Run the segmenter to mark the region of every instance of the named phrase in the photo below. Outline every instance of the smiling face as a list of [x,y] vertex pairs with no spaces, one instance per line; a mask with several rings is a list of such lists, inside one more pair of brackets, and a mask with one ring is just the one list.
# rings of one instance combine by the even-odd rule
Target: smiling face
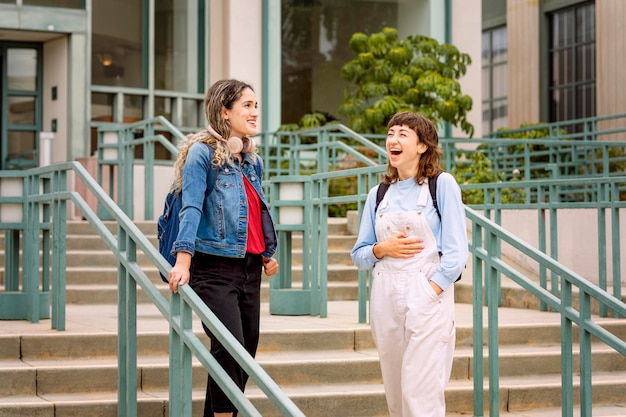
[[254,136],[257,132],[257,123],[259,115],[258,108],[258,102],[255,93],[249,88],[245,88],[241,93],[240,97],[235,101],[230,109],[224,107],[222,110],[222,117],[227,120],[230,126],[230,136],[244,137],[245,136]]
[[417,133],[412,129],[406,125],[394,125],[389,128],[386,143],[386,147],[389,160],[389,164],[398,170],[399,179],[404,180],[412,177],[418,172],[418,165],[421,154],[425,152],[427,148],[425,144],[420,142]]

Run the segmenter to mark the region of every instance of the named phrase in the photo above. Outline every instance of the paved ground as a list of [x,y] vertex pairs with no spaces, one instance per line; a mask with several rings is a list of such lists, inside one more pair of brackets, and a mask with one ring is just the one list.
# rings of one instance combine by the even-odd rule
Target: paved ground
[[[328,305],[328,318],[305,316],[278,316],[269,314],[269,306],[266,302],[262,304],[261,330],[324,329],[369,328],[369,324],[358,324],[358,303],[354,301],[330,301]],[[112,332],[117,331],[117,305],[78,305],[72,304],[67,306],[66,313],[66,333],[92,333],[97,331]],[[543,323],[550,324],[558,323],[560,319],[558,314],[521,309],[499,308],[499,319],[500,325],[520,325],[531,322],[537,324]],[[51,320],[44,319],[37,323],[30,323],[24,320],[0,321],[0,334],[41,334],[56,330],[51,330]],[[167,324],[155,306],[148,304],[139,304],[138,309],[138,332],[167,331]],[[473,314],[472,305],[456,303],[456,318],[458,327],[471,327]],[[197,318],[193,323],[201,329],[200,322]],[[486,323],[486,309],[483,316]]]

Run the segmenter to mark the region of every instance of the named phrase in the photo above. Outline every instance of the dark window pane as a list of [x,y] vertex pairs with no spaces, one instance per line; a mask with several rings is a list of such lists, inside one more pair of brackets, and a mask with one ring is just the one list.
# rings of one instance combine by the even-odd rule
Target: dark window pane
[[63,8],[80,9],[84,8],[84,0],[22,0],[23,5],[38,6],[42,6]]
[[27,169],[38,165],[35,152],[35,132],[29,131],[7,131],[7,155],[5,161],[5,165],[6,169]]
[[124,97],[124,122],[131,122],[138,121],[144,119],[143,108],[143,96],[125,94]]
[[398,27],[398,16],[401,5],[408,5],[410,2],[388,0],[323,2],[282,0],[281,7],[282,82],[281,87],[282,110],[281,121],[285,123],[297,123],[304,114],[314,111],[324,112],[335,118],[339,118],[337,111],[344,99],[343,92],[346,84],[341,75],[341,67],[355,57],[349,48],[349,40],[354,32],[362,32],[369,35],[380,31],[385,27]]
[[155,33],[155,85],[157,89],[191,92],[198,92],[198,6],[199,2],[195,0],[160,0],[155,3],[155,25],[158,29]]
[[172,107],[170,98],[156,97],[155,100],[155,116],[163,116],[167,119],[171,121],[172,119]]
[[182,122],[183,126],[190,127],[196,127],[200,126],[199,120],[199,115],[198,106],[203,104],[195,100],[183,100],[182,118]]
[[91,93],[91,119],[94,121],[113,121],[113,94],[95,93]]
[[578,29],[576,32],[576,43],[592,41],[595,39],[595,11],[593,6],[590,5],[579,8],[576,12],[576,24]]
[[141,0],[128,0],[121,2],[113,2],[105,0],[93,0],[92,27],[92,83],[96,85],[110,85],[128,87],[144,87],[147,80],[144,79],[144,46],[145,42],[144,37],[143,16],[144,8]]
[[558,121],[576,119],[595,115],[595,79],[596,75],[595,62],[595,7],[592,2],[584,5],[576,6],[552,13],[549,18],[552,43],[549,47],[550,59],[550,88],[552,100],[550,106],[550,121]]
[[483,58],[488,57],[489,59],[483,59],[482,74],[482,80],[483,86],[482,90],[483,98],[482,106],[483,110],[483,135],[494,131],[499,128],[507,126],[508,121],[507,114],[507,96],[508,92],[507,37],[506,27],[500,27],[483,32]]
[[553,54],[552,52],[551,63],[551,85],[557,85],[561,84],[560,72],[561,72],[560,58],[560,54],[558,52],[554,52]]

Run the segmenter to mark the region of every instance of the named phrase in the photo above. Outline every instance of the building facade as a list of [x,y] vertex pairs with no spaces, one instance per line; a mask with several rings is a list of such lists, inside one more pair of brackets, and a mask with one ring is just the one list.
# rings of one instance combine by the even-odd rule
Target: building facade
[[[487,133],[502,127],[517,128],[523,123],[552,122],[626,113],[626,76],[622,70],[626,52],[622,44],[626,36],[626,31],[621,23],[626,16],[626,3],[619,0],[542,0],[538,1],[518,0],[483,0],[482,87],[483,132]],[[604,128],[617,127],[622,121],[606,122]]]
[[[130,122],[163,115],[179,127],[191,129],[204,125],[203,94],[211,83],[222,78],[239,78],[252,83],[261,101],[262,130],[272,131],[282,124],[297,122],[302,115],[319,110],[341,119],[337,113],[345,85],[339,73],[342,65],[353,58],[347,44],[353,32],[375,33],[386,27],[396,27],[401,35],[422,34],[452,44],[472,57],[473,63],[461,81],[463,92],[473,97],[474,107],[469,117],[478,138],[500,127],[516,127],[525,122],[555,121],[590,116],[614,114],[626,111],[626,86],[622,64],[626,59],[624,20],[626,16],[626,2],[620,0],[145,0],[0,0],[0,169],[18,169],[88,157],[95,151],[94,125],[103,122]],[[43,137],[53,141],[48,154],[44,156]],[[462,136],[455,128],[447,133]]]

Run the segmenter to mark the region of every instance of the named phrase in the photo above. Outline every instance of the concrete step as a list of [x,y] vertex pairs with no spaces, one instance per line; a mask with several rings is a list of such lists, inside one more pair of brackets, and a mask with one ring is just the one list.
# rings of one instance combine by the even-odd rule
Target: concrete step
[[[61,417],[92,416],[117,416],[117,306],[117,262],[87,222],[69,222],[68,227],[67,310],[68,323],[66,332],[50,331],[49,319],[37,324],[0,322],[0,417],[40,416]],[[306,316],[273,316],[268,314],[269,279],[263,278],[261,336],[257,360],[302,410],[309,417],[336,415],[360,417],[375,417],[387,415],[377,356],[368,325],[358,323],[357,292],[357,272],[348,255],[356,237],[348,234],[345,219],[331,219],[329,227],[329,317],[325,319]],[[538,311],[538,302],[518,286],[503,280],[503,307],[500,313],[499,337],[500,369],[500,415],[510,417],[555,417],[560,410],[560,356],[561,323],[557,314]],[[154,306],[145,304],[147,297],[139,290],[138,351],[138,416],[168,416],[168,326]],[[469,263],[462,280],[454,286],[457,309],[457,346],[450,385],[446,393],[449,416],[473,414],[472,286],[471,267]],[[626,415],[626,362],[626,358],[601,345],[594,345],[594,416]],[[206,380],[206,372],[194,360],[193,375],[193,416],[201,416]],[[265,417],[280,416],[252,381],[246,392]],[[292,278],[296,289],[301,285],[301,238],[294,232]],[[626,341],[626,320],[600,319],[600,325]],[[167,299],[170,292],[148,261],[143,269]],[[156,246],[156,222],[138,222],[138,226]],[[202,341],[209,343],[198,321],[194,320],[194,331]],[[574,369],[578,369],[578,354],[574,353]],[[350,306],[348,310],[336,310],[338,306]],[[579,337],[574,334],[574,352]],[[580,398],[576,387],[573,398]],[[115,227],[108,222],[109,229],[115,232]],[[488,340],[485,327],[483,341]]]
[[[53,332],[43,329],[46,324],[3,323],[3,334],[0,339],[0,386],[7,387],[0,394],[0,413],[10,410],[19,416],[25,410],[40,415],[50,408],[49,401],[54,401],[56,415],[115,415],[117,372],[116,305],[74,306],[68,307],[68,332]],[[386,408],[376,354],[367,324],[356,324],[356,303],[330,302],[328,319],[268,315],[268,306],[264,304],[262,310],[260,347],[257,360],[308,416],[326,415],[383,416]],[[500,313],[500,364],[503,407],[533,404],[539,407],[552,407],[560,386],[560,323],[558,314],[503,308]],[[164,415],[161,410],[166,409],[168,380],[168,328],[153,305],[138,305],[138,383],[140,416]],[[457,347],[448,397],[449,413],[471,413],[473,408],[471,306],[459,304],[457,308]],[[626,388],[626,365],[625,358],[599,345],[594,345],[594,406],[607,406],[616,402],[615,398]],[[206,381],[205,371],[194,360],[194,415],[199,415]],[[246,392],[264,415],[270,417],[279,415],[251,382]],[[600,319],[600,324],[622,338],[626,333],[626,321],[613,319]],[[194,320],[194,332],[206,343],[200,324]],[[338,311],[337,306],[348,307]]]
[[[352,384],[325,387],[331,397],[321,398],[313,395],[305,390],[286,389],[287,394],[301,410],[306,410],[307,417],[338,415],[348,417],[383,417],[388,415],[384,400],[384,392],[381,386]],[[71,394],[48,395],[43,398],[35,396],[25,396],[2,402],[0,417],[29,417],[33,416],[66,417],[88,416],[92,417],[117,417],[117,395],[115,391],[93,395],[86,399],[83,394]],[[169,417],[167,404],[168,392],[138,392],[138,417]],[[503,417],[562,417],[561,407],[547,407],[539,409],[500,410],[499,415]],[[610,404],[593,406],[593,417],[623,417],[626,413],[626,402],[617,402]],[[281,416],[267,400],[249,389],[248,396],[264,417]],[[204,401],[204,391],[194,390],[192,394],[192,417],[201,417]],[[455,412],[448,406],[446,417],[467,417],[468,413]],[[448,405],[455,401],[456,393],[446,395]],[[574,412],[575,417],[581,416],[576,404]],[[486,411],[485,416],[490,416]]]
[[[79,356],[75,354],[68,358],[26,357],[20,359],[7,359],[0,361],[0,378],[7,383],[0,387],[0,396],[27,395],[85,391],[86,387],[95,392],[105,391],[117,381],[117,361],[115,355],[97,356]],[[256,359],[266,371],[281,387],[323,384],[345,384],[357,381],[364,383],[382,383],[377,352],[374,348],[361,350],[347,349],[333,349],[313,350],[315,346],[295,351],[266,352],[261,347]],[[560,375],[560,350],[558,346],[528,346],[510,345],[500,350],[500,378],[537,377]],[[142,354],[138,357],[139,385],[142,390],[167,390],[169,373],[168,357],[165,351],[160,354]],[[607,347],[599,345],[594,347],[594,374],[605,375],[604,380],[609,380],[609,374],[615,376],[615,382],[626,388],[626,358]],[[471,361],[473,352],[468,348],[456,349],[451,381],[457,382],[470,381],[472,377]],[[205,371],[197,361],[194,366],[194,386],[201,387],[206,383]],[[576,368],[578,357],[576,353],[573,360]],[[200,335],[202,340],[206,340],[206,336]],[[163,344],[167,345],[166,335]]]

